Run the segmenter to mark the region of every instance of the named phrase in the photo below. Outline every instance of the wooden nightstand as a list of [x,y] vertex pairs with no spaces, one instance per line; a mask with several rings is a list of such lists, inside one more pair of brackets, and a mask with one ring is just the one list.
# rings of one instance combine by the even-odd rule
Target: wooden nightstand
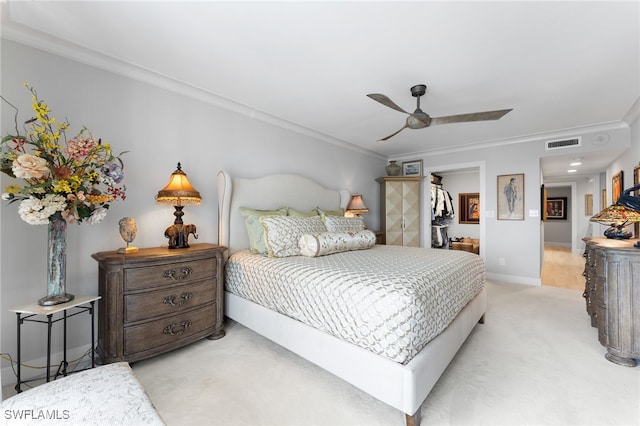
[[104,363],[123,361],[136,361],[167,352],[205,337],[216,339],[223,337],[223,253],[227,248],[211,244],[193,244],[187,249],[170,249],[163,247],[140,249],[138,253],[120,254],[114,251],[96,253],[91,256],[99,262],[99,293],[102,297],[99,301],[98,330],[98,354]]
[[380,245],[384,245],[385,243],[385,235],[384,231],[378,231],[373,231],[376,237],[376,244]]

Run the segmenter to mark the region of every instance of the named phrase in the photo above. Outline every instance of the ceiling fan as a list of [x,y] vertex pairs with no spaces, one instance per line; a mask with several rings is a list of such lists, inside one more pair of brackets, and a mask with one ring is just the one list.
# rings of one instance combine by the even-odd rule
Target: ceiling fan
[[408,113],[396,104],[389,98],[386,95],[374,93],[367,96],[388,107],[403,113],[408,114],[405,125],[394,133],[380,140],[385,141],[394,136],[406,128],[415,129],[420,129],[434,125],[464,122],[495,120],[500,119],[513,109],[507,109],[455,115],[439,117],[431,117],[420,109],[420,97],[426,93],[426,85],[420,84],[414,86],[410,89],[412,96],[417,98],[417,109],[412,113]]

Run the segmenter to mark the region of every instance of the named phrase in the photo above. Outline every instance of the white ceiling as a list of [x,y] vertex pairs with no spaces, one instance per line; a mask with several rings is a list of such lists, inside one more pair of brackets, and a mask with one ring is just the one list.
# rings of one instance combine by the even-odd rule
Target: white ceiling
[[[345,2],[269,1],[201,2],[11,1],[2,4],[3,36],[18,41],[99,64],[110,62],[149,71],[192,86],[244,111],[252,111],[329,138],[357,145],[386,157],[444,150],[572,132],[585,126],[606,126],[621,122],[640,95],[640,1],[468,2]],[[514,110],[498,121],[450,124],[404,131],[384,143],[377,140],[403,127],[406,116],[365,97],[369,93],[383,93],[410,113],[416,106],[409,87],[423,83],[429,87],[420,104],[432,117],[507,108]],[[566,172],[568,158],[544,161],[545,176]],[[583,166],[601,170],[613,159],[600,153],[595,157],[583,156]]]

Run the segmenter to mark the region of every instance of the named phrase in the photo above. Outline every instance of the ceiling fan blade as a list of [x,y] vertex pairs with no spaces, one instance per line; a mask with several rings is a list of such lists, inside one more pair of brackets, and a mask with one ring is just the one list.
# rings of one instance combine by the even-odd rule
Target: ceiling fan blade
[[386,95],[373,93],[375,94],[367,94],[367,96],[388,107],[398,111],[401,112],[408,114],[408,113],[396,104],[389,98]]
[[405,123],[405,126],[404,126],[397,131],[392,134],[387,136],[387,137],[381,139],[378,141],[385,141],[396,135],[406,128],[408,127]]
[[480,121],[495,120],[499,119],[511,111],[513,109],[503,109],[505,110],[500,110],[480,112],[447,116],[431,118],[430,125],[448,124],[452,123]]

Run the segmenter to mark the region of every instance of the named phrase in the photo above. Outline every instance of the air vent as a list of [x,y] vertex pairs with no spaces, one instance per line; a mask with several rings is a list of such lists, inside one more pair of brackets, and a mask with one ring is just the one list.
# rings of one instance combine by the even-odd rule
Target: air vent
[[577,147],[582,145],[581,141],[581,137],[576,137],[576,138],[557,140],[546,141],[546,150],[551,150],[567,148]]

